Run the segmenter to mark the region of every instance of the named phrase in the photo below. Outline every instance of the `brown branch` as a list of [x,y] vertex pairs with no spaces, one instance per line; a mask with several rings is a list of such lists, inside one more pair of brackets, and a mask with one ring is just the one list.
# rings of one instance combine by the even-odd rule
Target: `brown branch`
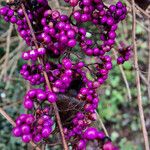
[[[64,149],[64,150],[68,150],[68,146],[66,141],[65,136],[63,132],[63,129],[59,113],[58,112],[57,104],[56,103],[52,103],[52,105],[54,109],[55,114],[57,122],[60,132],[61,136]],[[21,6],[23,10],[23,12],[24,14],[30,29],[32,37],[33,37],[33,40],[36,48],[38,49],[39,47],[37,43],[36,37],[34,33],[34,31],[32,27],[31,23],[26,12],[25,8],[23,4],[21,4]],[[44,76],[46,81],[46,83],[50,91],[52,91],[50,83],[48,77],[47,73],[44,71],[43,72]],[[44,63],[42,59],[41,58],[37,59],[39,60],[39,64],[40,62],[43,66],[44,64]]]
[[[144,29],[149,32],[150,32],[150,28],[146,27],[143,23],[144,22],[141,23],[140,21],[136,20],[137,25],[138,24]],[[128,16],[132,18],[132,15],[128,13]]]
[[145,11],[136,4],[135,6],[137,9],[138,10],[147,17],[150,18],[150,15]]
[[17,105],[22,103],[22,100],[18,100],[14,102],[9,103],[11,102],[4,103],[3,102],[0,106],[1,107],[4,109],[6,109],[13,106],[13,107]]
[[41,150],[46,150],[46,143],[43,143],[41,147]]
[[[12,118],[1,108],[0,109],[0,113],[13,127],[17,126],[16,125]],[[37,147],[35,143],[31,142],[29,143],[37,150],[42,150],[38,147]]]
[[144,140],[145,145],[145,149],[148,150],[149,150],[149,143],[147,130],[146,128],[144,115],[142,103],[142,98],[141,89],[140,78],[138,70],[139,70],[138,61],[137,47],[136,42],[136,17],[135,8],[135,4],[134,0],[132,0],[132,13],[133,17],[132,24],[132,38],[133,42],[134,56],[134,62],[135,68],[138,68],[135,70],[136,74],[136,78],[137,94],[137,99],[139,111],[140,117],[142,128]]
[[[138,14],[140,11],[140,13],[144,14],[147,18],[150,18],[150,15],[136,4],[134,3],[135,8],[134,6],[135,14]],[[132,5],[132,0],[127,0],[129,1],[128,5],[129,3],[132,10],[132,8],[131,3]],[[138,11],[139,11],[139,12],[138,12]]]
[[[10,44],[15,44],[13,45],[17,44],[14,42],[17,42],[19,40],[18,37],[12,37],[10,40]],[[0,43],[0,48],[5,48],[7,43],[6,42],[6,38],[5,40],[1,40]]]
[[[148,71],[148,88],[147,86],[148,90],[148,96],[150,101],[150,30],[148,33],[148,45],[149,53],[149,57],[148,64],[149,62]],[[150,19],[148,20],[149,24],[149,29],[150,27]]]
[[145,85],[148,86],[148,82],[146,78],[139,69],[139,73],[140,77]]
[[12,124],[12,126],[14,126],[15,128],[16,125],[12,118],[1,108],[0,109],[0,113],[8,122]]

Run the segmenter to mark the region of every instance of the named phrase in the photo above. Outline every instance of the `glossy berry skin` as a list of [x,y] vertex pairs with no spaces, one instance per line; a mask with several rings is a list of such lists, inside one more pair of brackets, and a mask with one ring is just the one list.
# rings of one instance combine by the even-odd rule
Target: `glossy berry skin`
[[6,16],[8,11],[8,7],[4,7],[0,9],[0,15]]
[[32,89],[28,91],[28,95],[31,99],[36,97],[36,90],[34,89]]
[[22,125],[21,128],[23,134],[29,134],[30,132],[30,127],[27,125]]
[[84,133],[84,137],[89,140],[93,140],[97,138],[97,136],[98,132],[96,128],[93,128],[91,127],[87,129]]
[[103,132],[99,131],[97,137],[97,138],[102,139],[106,138],[105,137],[105,134]]
[[51,132],[51,129],[47,127],[44,127],[42,130],[42,137],[44,138],[48,138]]
[[46,99],[46,93],[44,91],[40,90],[39,92],[38,90],[37,97],[40,101],[42,101]]
[[68,30],[67,33],[68,38],[74,38],[75,36],[75,31],[73,30]]
[[42,136],[39,134],[37,135],[33,138],[33,142],[37,143],[41,141],[42,140]]
[[47,97],[49,102],[52,103],[56,102],[57,101],[57,97],[55,93],[49,92]]
[[82,150],[86,148],[86,141],[84,140],[80,140],[77,144],[77,148],[78,150]]
[[39,57],[41,55],[42,56],[46,54],[46,49],[44,48],[40,48],[37,50]]
[[32,135],[30,134],[26,134],[28,135],[23,135],[22,137],[22,141],[26,143],[29,143],[31,141],[32,137]]
[[72,48],[73,47],[76,45],[76,40],[74,39],[72,39],[68,41],[68,46]]
[[71,60],[67,59],[63,59],[62,62],[66,70],[67,69],[71,69],[72,65],[72,64]]
[[28,52],[23,52],[22,55],[22,59],[27,60],[31,59],[30,58],[30,56]]
[[21,114],[18,118],[21,122],[25,122],[26,120],[27,115],[25,114]]
[[27,109],[32,109],[34,106],[33,102],[30,100],[25,100],[24,103],[24,107]]
[[12,132],[14,133],[12,134],[16,137],[20,137],[22,134],[21,128],[19,127],[15,127]]
[[35,120],[35,119],[33,115],[29,115],[31,116],[28,116],[28,118],[26,118],[26,123],[27,125],[31,125]]
[[79,0],[70,0],[70,5],[73,7],[77,6]]

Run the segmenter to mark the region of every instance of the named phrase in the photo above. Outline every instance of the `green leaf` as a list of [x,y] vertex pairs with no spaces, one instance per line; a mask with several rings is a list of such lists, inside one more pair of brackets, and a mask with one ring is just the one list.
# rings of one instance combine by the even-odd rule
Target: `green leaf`
[[123,68],[127,70],[131,70],[132,68],[132,64],[130,62],[126,62],[123,64]]

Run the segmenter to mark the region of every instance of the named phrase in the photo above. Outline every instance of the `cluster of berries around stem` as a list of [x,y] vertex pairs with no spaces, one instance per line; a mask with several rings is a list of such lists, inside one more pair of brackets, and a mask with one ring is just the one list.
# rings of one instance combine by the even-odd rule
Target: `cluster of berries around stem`
[[[24,79],[28,81],[32,86],[36,85],[36,88],[28,90],[24,98],[24,108],[27,109],[30,114],[21,114],[16,120],[16,126],[13,130],[13,135],[16,137],[22,137],[22,141],[26,143],[33,141],[36,143],[43,142],[41,141],[47,142],[51,135],[54,135],[57,130],[57,123],[55,123],[56,119],[53,111],[52,103],[58,104],[58,109],[63,106],[59,106],[60,100],[64,106],[64,111],[68,110],[66,102],[74,104],[75,103],[81,103],[77,111],[73,111],[69,114],[66,115],[72,118],[69,121],[69,126],[62,120],[63,131],[66,139],[71,145],[73,150],[85,150],[88,143],[97,140],[97,146],[105,150],[115,150],[119,149],[112,144],[110,139],[101,131],[91,126],[96,119],[96,110],[98,107],[99,101],[99,97],[96,91],[106,80],[110,71],[112,68],[112,60],[111,55],[107,54],[114,47],[116,36],[117,38],[116,32],[119,23],[126,18],[127,10],[125,5],[119,1],[114,5],[106,6],[102,0],[63,0],[72,7],[72,12],[70,16],[62,14],[58,11],[51,8],[48,4],[48,0],[28,0],[26,1],[22,1],[16,7],[15,1],[0,9],[0,14],[6,22],[10,22],[16,25],[18,33],[25,41],[28,46],[31,47],[29,51],[22,52],[22,59],[26,61],[30,60],[31,64],[24,64],[21,69],[20,73]],[[120,64],[129,59],[131,49],[127,47],[127,50],[121,49],[119,50],[120,56],[117,61]],[[43,71],[47,74],[51,87],[51,91],[49,90]],[[68,101],[62,102],[62,96],[71,98]],[[86,58],[94,60],[94,63],[86,63]],[[31,24],[33,29],[31,32],[28,20]],[[89,26],[92,26],[96,32],[90,30]],[[39,63],[38,59],[41,59],[43,63]],[[35,40],[32,34],[34,30]],[[61,116],[67,120],[63,115],[59,112]],[[27,13],[28,21],[26,17],[25,13]],[[87,76],[90,74],[92,79]],[[22,5],[24,6],[25,12],[23,8]],[[35,41],[38,47],[35,45]]]

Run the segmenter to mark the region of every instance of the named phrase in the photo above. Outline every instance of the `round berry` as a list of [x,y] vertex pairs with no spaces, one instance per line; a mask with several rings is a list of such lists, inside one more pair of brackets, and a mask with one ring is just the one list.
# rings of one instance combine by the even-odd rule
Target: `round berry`
[[51,103],[55,103],[57,100],[57,95],[55,93],[49,92],[47,97],[49,102]]

